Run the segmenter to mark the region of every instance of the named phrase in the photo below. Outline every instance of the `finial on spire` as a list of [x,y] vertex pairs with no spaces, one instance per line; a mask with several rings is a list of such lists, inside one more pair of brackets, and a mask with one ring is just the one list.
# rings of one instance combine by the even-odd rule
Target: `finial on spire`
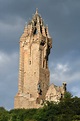
[[38,14],[38,8],[36,8],[36,14]]

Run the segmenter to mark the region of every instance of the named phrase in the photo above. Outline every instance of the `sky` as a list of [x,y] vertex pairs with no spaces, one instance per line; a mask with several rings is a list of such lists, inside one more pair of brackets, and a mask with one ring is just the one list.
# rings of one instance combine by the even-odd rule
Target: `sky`
[[53,83],[58,86],[61,86],[63,82],[67,82],[67,91],[71,92],[73,96],[77,96],[80,97],[80,0],[0,0],[0,107],[4,107],[9,110],[14,108],[14,98],[16,94],[18,91],[18,80],[19,60],[19,39],[23,32],[26,21],[27,22],[30,20],[38,7],[38,11],[43,19],[45,24],[48,25],[50,35],[51,35],[53,42],[51,52],[49,56],[49,61],[50,79],[50,83]]

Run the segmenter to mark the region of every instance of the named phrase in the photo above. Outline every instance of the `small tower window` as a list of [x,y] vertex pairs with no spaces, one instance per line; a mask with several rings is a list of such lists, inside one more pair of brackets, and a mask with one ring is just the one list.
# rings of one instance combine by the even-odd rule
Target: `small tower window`
[[47,37],[47,32],[45,27],[45,33]]
[[35,28],[33,35],[34,33],[34,35],[38,33],[37,29]]
[[42,92],[40,83],[39,82],[37,86],[38,94],[42,95]]
[[42,27],[40,25],[40,29],[42,35]]
[[45,68],[45,59],[43,62],[43,68]]
[[36,26],[36,22],[34,22],[34,26]]
[[40,45],[44,46],[45,42],[42,40],[40,44]]
[[29,65],[31,65],[31,61],[29,61]]

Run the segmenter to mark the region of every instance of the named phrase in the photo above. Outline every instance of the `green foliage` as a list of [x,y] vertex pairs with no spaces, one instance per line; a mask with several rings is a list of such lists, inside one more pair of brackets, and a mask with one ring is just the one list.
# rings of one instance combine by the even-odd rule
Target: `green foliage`
[[65,94],[66,96],[63,98],[65,99],[62,99],[60,103],[48,102],[45,104],[43,108],[35,109],[15,109],[8,111],[7,111],[2,107],[0,107],[0,121],[80,121],[80,98],[76,97],[71,97],[73,96],[69,93]]
[[64,99],[69,99],[73,97],[71,93],[69,92],[65,92],[64,95]]
[[8,121],[9,117],[8,111],[6,111],[4,107],[0,107],[0,121]]

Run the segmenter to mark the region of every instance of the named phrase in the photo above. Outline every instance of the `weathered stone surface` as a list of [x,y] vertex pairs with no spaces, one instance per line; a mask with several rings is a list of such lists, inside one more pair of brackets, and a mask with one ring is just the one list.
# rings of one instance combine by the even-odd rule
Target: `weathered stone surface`
[[[38,11],[36,11],[36,12],[32,18],[32,20],[25,26],[24,31],[20,39],[20,55],[19,72],[19,77],[18,88],[18,92],[15,97],[14,104],[14,108],[38,108],[43,106],[41,104],[46,100],[52,101],[53,100],[57,101],[62,97],[60,97],[63,91],[63,94],[65,89],[61,88],[63,87],[59,88],[62,89],[57,91],[57,88],[59,87],[54,88],[56,87],[53,85],[49,87],[50,79],[50,74],[48,66],[48,57],[50,53],[50,50],[52,46],[52,40],[50,36],[48,31],[48,27],[44,25],[43,21],[41,17],[38,13]],[[51,96],[51,91],[52,93],[53,99]],[[58,99],[57,98],[58,96]]]
[[45,99],[45,96],[49,86],[50,78],[49,80],[50,76],[48,66],[48,58],[50,51],[50,50],[52,46],[52,40],[49,34],[48,29],[44,24],[42,19],[40,15],[39,15],[37,11],[36,12],[31,21],[29,21],[28,25],[26,25],[24,29],[24,33],[22,35],[20,39],[20,57],[19,74],[19,78],[18,93],[15,97],[14,107],[17,108],[37,108],[41,106],[41,101],[42,103]]
[[64,82],[62,86],[57,86],[53,84],[50,85],[45,97],[45,100],[50,101],[59,102],[60,101],[63,96],[64,98],[64,94],[66,90],[66,82],[65,84]]

